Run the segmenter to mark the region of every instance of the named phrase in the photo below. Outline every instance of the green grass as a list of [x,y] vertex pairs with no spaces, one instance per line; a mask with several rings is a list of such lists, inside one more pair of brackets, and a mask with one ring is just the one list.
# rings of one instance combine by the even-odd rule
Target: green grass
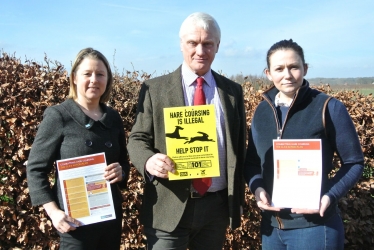
[[360,93],[364,95],[374,94],[374,89],[359,89]]
[[367,95],[371,94],[374,95],[374,85],[370,84],[363,84],[359,85],[355,84],[357,85],[331,85],[331,87],[333,90],[334,91],[346,91],[344,90],[351,91],[358,91],[363,95]]

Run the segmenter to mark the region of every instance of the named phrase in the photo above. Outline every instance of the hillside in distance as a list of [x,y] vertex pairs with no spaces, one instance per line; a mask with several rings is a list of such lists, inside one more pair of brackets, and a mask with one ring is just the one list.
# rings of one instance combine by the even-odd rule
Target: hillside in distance
[[[324,78],[320,77],[316,78],[312,78],[304,77],[313,85],[327,84],[334,85],[359,85],[374,84],[374,77],[367,77],[345,78]],[[239,83],[243,83],[247,81],[254,82],[256,82],[256,80],[259,80],[269,84],[271,83],[266,77],[265,75],[249,75],[237,74],[230,77],[229,76],[230,79]]]
[[359,85],[374,84],[374,77],[367,77],[347,78],[307,78],[306,76],[306,78],[311,84],[316,85],[323,83],[323,84],[338,85]]

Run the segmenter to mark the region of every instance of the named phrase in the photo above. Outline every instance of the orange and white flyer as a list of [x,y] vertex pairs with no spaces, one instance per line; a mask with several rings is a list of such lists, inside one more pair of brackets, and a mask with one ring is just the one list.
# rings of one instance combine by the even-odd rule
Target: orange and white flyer
[[110,184],[104,177],[104,170],[107,165],[104,152],[80,157],[78,157],[65,159],[56,161],[62,193],[65,213],[70,216],[80,221],[82,225],[86,225],[114,219],[116,218],[115,213],[110,185]]
[[216,124],[215,109],[214,105],[201,105],[197,106],[189,106],[164,108],[164,117],[165,127],[166,147],[167,155],[173,160],[176,166],[176,174],[169,173],[169,180],[175,180],[190,179],[206,177],[216,177],[220,175]]
[[311,139],[289,140],[282,139],[280,140],[273,140],[274,170],[274,177],[272,199],[272,206],[276,207],[285,208],[319,209],[322,177],[322,162],[321,139]]

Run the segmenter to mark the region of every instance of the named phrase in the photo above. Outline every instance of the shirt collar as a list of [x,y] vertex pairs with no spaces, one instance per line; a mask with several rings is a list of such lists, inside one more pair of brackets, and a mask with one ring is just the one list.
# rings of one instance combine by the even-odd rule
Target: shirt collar
[[[185,62],[183,62],[182,67],[182,74],[183,82],[186,87],[188,87],[194,83],[199,76],[192,71]],[[212,86],[213,76],[212,72],[210,69],[207,73],[202,76],[207,84],[209,85],[207,86]]]
[[289,102],[287,102],[281,101],[280,98],[280,92],[278,92],[278,93],[275,97],[275,107],[281,106],[288,107],[290,106],[293,100],[292,98]]

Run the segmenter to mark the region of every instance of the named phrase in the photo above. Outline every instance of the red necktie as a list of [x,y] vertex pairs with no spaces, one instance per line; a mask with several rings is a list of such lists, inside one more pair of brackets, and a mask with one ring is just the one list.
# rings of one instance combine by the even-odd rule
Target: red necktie
[[[197,81],[197,86],[195,91],[193,105],[202,105],[206,104],[206,101],[204,92],[203,88],[204,80],[202,77],[198,77],[196,81]],[[195,189],[200,195],[204,195],[211,185],[212,183],[212,179],[210,178],[201,178],[197,179],[193,179],[192,184]]]

